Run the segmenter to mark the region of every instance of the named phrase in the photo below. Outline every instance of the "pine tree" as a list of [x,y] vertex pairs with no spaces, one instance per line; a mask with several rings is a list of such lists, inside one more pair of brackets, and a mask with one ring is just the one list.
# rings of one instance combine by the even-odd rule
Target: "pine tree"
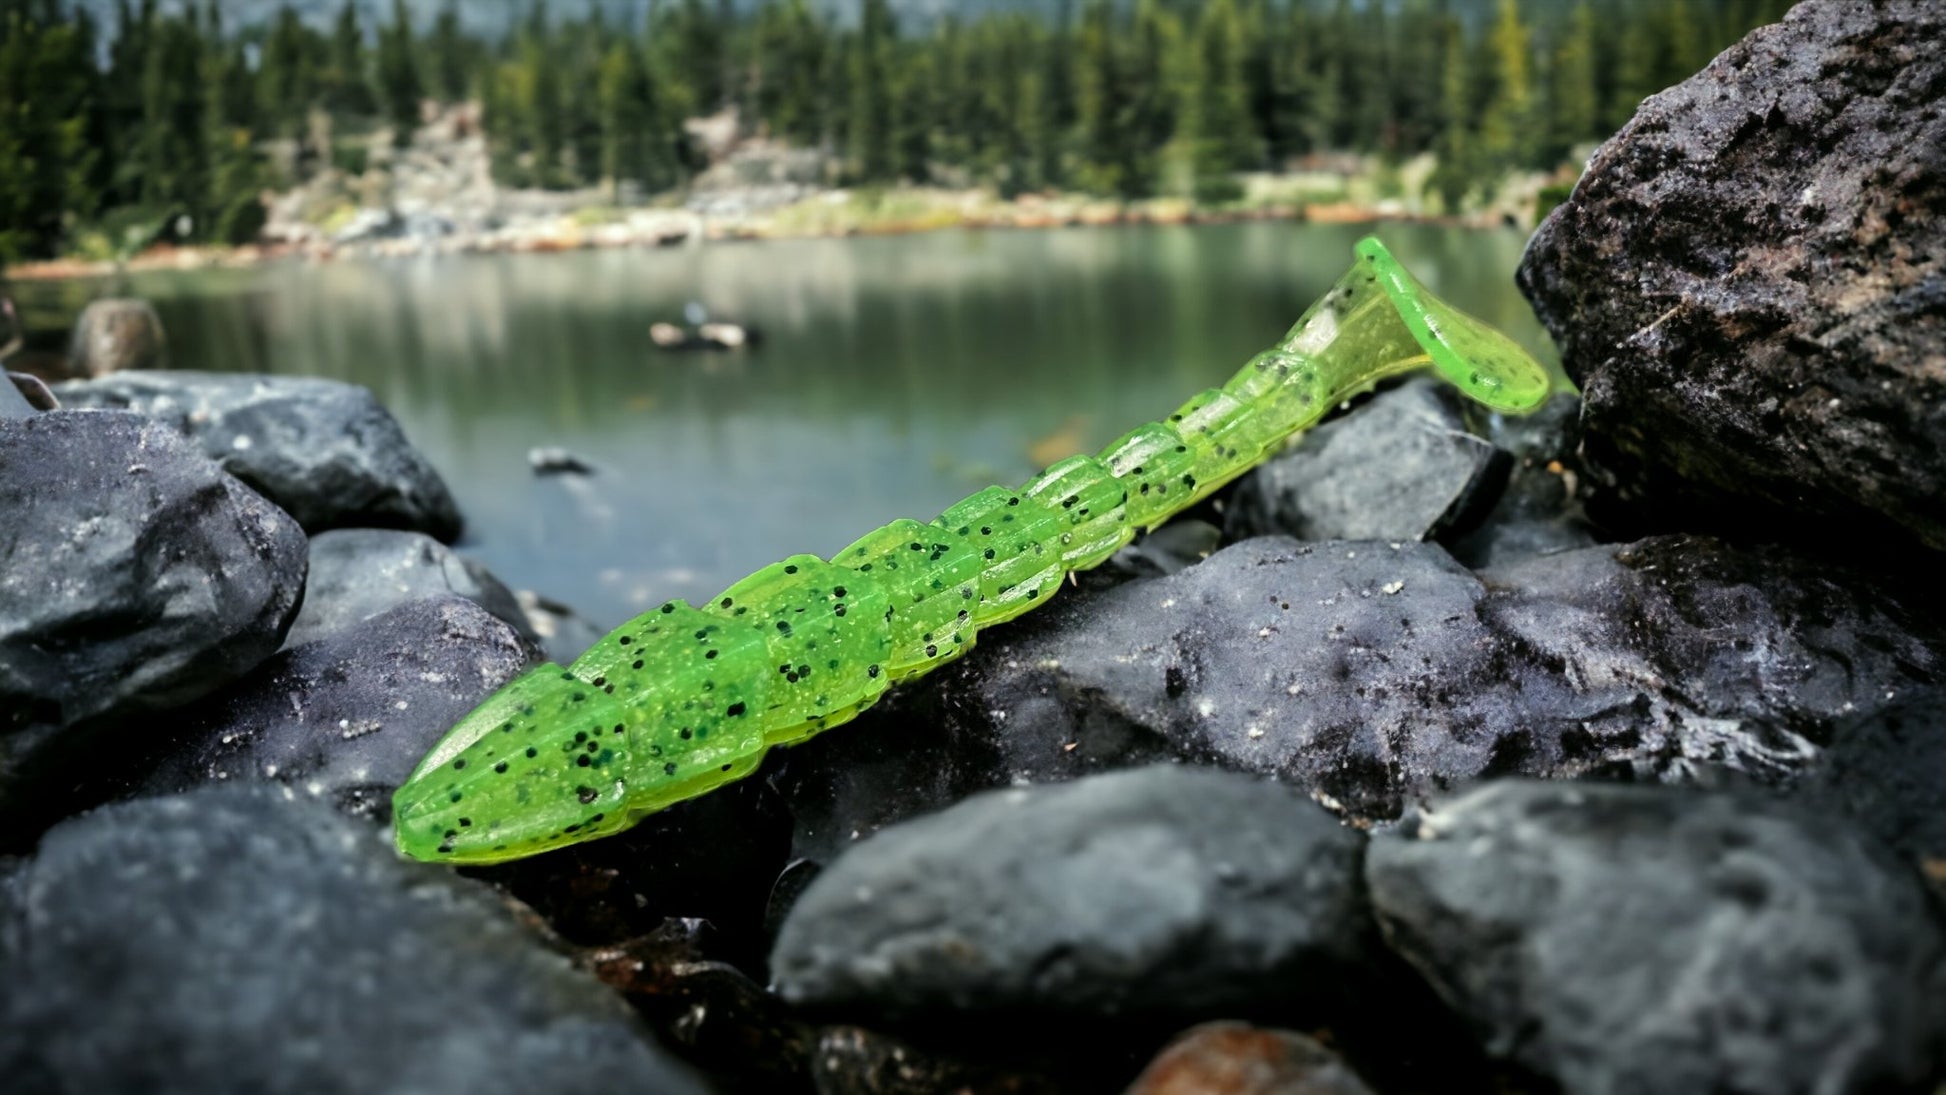
[[473,64],[472,50],[461,29],[457,0],[447,0],[436,18],[428,43],[430,59],[430,91],[447,103],[458,102],[468,97],[470,84],[469,72]]
[[1583,0],[1572,12],[1552,56],[1546,101],[1548,105],[1547,142],[1542,151],[1542,162],[1557,161],[1565,157],[1575,145],[1596,137],[1599,118],[1595,58],[1597,32],[1594,13],[1587,0]]
[[1219,200],[1236,195],[1231,173],[1256,166],[1261,157],[1249,110],[1249,94],[1243,71],[1244,50],[1243,27],[1233,0],[1209,0],[1197,27],[1191,64],[1192,80],[1184,122],[1187,139],[1191,144],[1198,196],[1206,200]]
[[364,117],[373,114],[375,106],[366,69],[366,47],[353,0],[345,0],[334,25],[322,82],[327,108],[338,114]]
[[1527,166],[1534,160],[1536,120],[1531,69],[1530,32],[1518,13],[1518,0],[1498,0],[1498,14],[1487,41],[1494,87],[1479,123],[1479,152],[1484,164],[1496,172]]
[[394,0],[392,24],[381,32],[377,60],[377,79],[386,114],[392,125],[394,143],[400,147],[408,145],[419,121],[420,103],[424,91],[415,57],[414,37],[404,0]]
[[850,146],[854,172],[863,181],[879,182],[892,180],[896,170],[892,113],[890,100],[892,51],[897,28],[887,0],[864,0],[860,24],[852,45],[851,70]]

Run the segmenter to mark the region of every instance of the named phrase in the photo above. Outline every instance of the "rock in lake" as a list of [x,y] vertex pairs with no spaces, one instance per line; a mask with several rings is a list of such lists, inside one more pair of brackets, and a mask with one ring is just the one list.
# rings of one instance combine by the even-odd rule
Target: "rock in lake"
[[324,379],[186,372],[130,373],[58,386],[57,393],[67,406],[124,408],[156,417],[186,434],[229,470],[285,509],[310,533],[345,527],[404,528],[450,543],[461,531],[461,518],[446,484],[367,388]]
[[1373,838],[1366,862],[1372,900],[1388,940],[1482,1033],[1492,1051],[1509,1056],[1576,1093],[1751,1092],[1817,1095],[1915,1089],[1934,1074],[1946,999],[1946,930],[1917,875],[1860,830],[1759,797],[1678,788],[1544,784],[1508,780],[1440,805],[1405,827]]
[[700,1093],[705,1089],[659,1050],[618,998],[542,945],[489,889],[444,871],[401,861],[381,834],[277,787],[210,788],[182,796],[117,804],[56,827],[13,881],[11,910],[0,896],[0,1072],[13,1090],[191,1092],[223,1091]]
[[1725,51],[1697,76],[1645,101],[1633,120],[1597,152],[1571,198],[1548,218],[1529,245],[1518,280],[1561,347],[1565,368],[1583,390],[1588,452],[1614,506],[1660,526],[1686,520],[1744,527],[1760,515],[1789,535],[1857,538],[1857,524],[1818,518],[1872,516],[1874,525],[1897,524],[1936,549],[1946,542],[1946,131],[1941,88],[1946,78],[1946,7],[1935,0],[1811,0]]
[[1358,410],[1309,431],[1300,447],[1268,462],[1243,479],[1231,497],[1224,530],[1231,540],[1280,532],[1307,540],[1367,539],[1434,540],[1477,523],[1506,484],[1509,456],[1468,431],[1449,385],[1424,377],[1382,393]]
[[294,613],[305,578],[305,540],[289,516],[222,470],[166,426],[127,413],[57,411],[0,421],[0,599],[0,817],[69,786],[77,768],[95,769],[158,732],[153,720],[124,726],[131,715],[186,703],[244,673],[276,650]]
[[389,817],[390,795],[453,724],[486,697],[533,662],[534,650],[508,625],[469,600],[447,595],[406,603],[273,657],[241,681],[172,718],[166,753],[153,761],[143,791],[161,795],[219,781],[277,781],[355,815]]
[[1172,757],[1278,776],[1359,821],[1395,820],[1415,799],[1465,781],[1506,773],[1560,778],[1604,769],[1673,780],[1724,767],[1783,785],[1806,772],[1837,723],[1882,708],[1895,695],[1946,676],[1946,638],[1924,590],[1903,589],[1784,548],[1738,549],[1706,538],[1666,537],[1532,558],[1475,575],[1434,544],[1247,540],[1167,578],[1068,593],[1044,610],[983,635],[975,652],[847,726],[788,751],[777,779],[800,823],[796,855],[827,861],[851,835],[993,786],[1060,779]]
[[470,599],[516,629],[528,642],[540,642],[515,595],[479,563],[464,558],[425,534],[385,529],[341,529],[321,533],[311,538],[309,549],[309,576],[304,603],[287,636],[286,646],[294,646],[336,633],[406,602],[450,594]]
[[76,320],[69,352],[68,375],[95,377],[128,370],[162,369],[166,367],[166,341],[160,318],[150,302],[137,298],[106,298],[90,302]]
[[1208,1017],[1239,1008],[1322,1003],[1336,999],[1366,953],[1366,915],[1357,883],[1363,838],[1300,796],[1272,783],[1218,771],[1163,765],[1063,784],[986,792],[934,815],[888,828],[848,850],[810,884],[782,926],[771,960],[776,989],[790,1002],[882,1016],[982,1012],[1022,1025],[1051,1014]]

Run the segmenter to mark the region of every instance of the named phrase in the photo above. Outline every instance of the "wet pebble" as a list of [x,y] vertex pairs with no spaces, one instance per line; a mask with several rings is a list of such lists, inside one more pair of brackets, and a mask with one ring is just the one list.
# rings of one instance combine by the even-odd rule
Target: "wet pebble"
[[537,645],[540,640],[516,596],[483,565],[462,556],[423,533],[381,529],[339,529],[312,536],[309,547],[309,575],[304,604],[287,637],[286,646],[296,646],[337,632],[406,602],[448,594],[471,599]]

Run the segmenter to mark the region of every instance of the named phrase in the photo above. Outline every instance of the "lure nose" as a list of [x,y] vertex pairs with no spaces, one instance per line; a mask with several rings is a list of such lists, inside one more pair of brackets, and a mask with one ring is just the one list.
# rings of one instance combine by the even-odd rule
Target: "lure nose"
[[536,668],[508,683],[455,725],[398,790],[393,800],[394,837],[401,852],[417,860],[481,865],[516,858],[626,828],[626,781],[629,753],[623,708],[602,690],[551,663]]

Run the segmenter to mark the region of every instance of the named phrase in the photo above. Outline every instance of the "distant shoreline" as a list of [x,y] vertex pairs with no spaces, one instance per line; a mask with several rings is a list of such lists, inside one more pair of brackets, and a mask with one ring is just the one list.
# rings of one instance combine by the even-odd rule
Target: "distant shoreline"
[[540,253],[789,239],[900,235],[952,229],[1017,230],[1128,225],[1222,224],[1255,221],[1300,221],[1310,223],[1410,223],[1472,228],[1499,227],[1505,220],[1481,215],[1462,217],[1429,216],[1382,203],[1327,202],[1254,205],[1246,207],[1200,207],[1184,199],[1156,199],[1129,203],[1071,196],[1002,200],[974,193],[913,189],[884,192],[901,201],[855,200],[844,191],[827,191],[763,212],[721,217],[684,209],[590,210],[537,219],[487,232],[460,232],[438,236],[384,235],[341,242],[320,239],[240,246],[156,246],[124,262],[68,257],[19,263],[5,268],[4,278],[13,281],[81,280],[130,273],[246,268],[289,259],[319,262],[443,255]]

